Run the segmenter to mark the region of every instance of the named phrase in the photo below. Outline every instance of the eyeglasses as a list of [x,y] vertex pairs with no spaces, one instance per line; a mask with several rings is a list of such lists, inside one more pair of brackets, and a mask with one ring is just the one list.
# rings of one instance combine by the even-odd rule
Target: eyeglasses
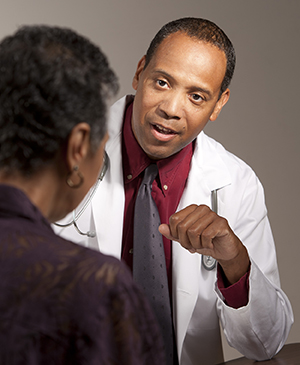
[[110,161],[106,151],[104,151],[103,162],[103,164],[97,180],[95,184],[91,190],[89,195],[86,197],[85,201],[80,209],[78,213],[77,214],[75,209],[72,213],[73,217],[74,218],[70,222],[65,224],[61,224],[56,222],[54,223],[56,226],[63,227],[67,227],[72,225],[72,223],[79,234],[88,236],[89,237],[95,237],[96,235],[95,231],[90,231],[84,232],[80,230],[77,224],[78,219],[79,219],[86,209],[87,207],[90,203],[96,192],[100,183],[103,179],[108,169]]

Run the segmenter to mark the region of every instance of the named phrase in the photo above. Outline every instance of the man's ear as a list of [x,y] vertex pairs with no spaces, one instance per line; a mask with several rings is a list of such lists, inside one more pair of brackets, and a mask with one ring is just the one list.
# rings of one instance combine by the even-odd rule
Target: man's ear
[[138,84],[140,77],[141,74],[144,68],[145,64],[146,56],[143,56],[138,63],[136,71],[134,77],[133,76],[132,86],[134,90],[137,90]]
[[224,105],[228,102],[230,94],[230,90],[227,88],[222,94],[221,96],[217,102],[213,111],[209,119],[211,120],[209,121],[215,121],[220,113]]
[[66,158],[68,169],[71,171],[75,166],[79,166],[80,164],[85,158],[88,154],[90,149],[90,128],[89,124],[83,122],[76,125],[72,130],[69,136],[66,151]]

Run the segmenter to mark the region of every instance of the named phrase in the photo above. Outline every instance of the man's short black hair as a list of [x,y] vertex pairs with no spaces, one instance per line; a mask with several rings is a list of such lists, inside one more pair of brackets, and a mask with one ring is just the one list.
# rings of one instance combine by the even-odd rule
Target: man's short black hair
[[179,32],[181,32],[191,37],[215,46],[225,53],[227,63],[226,72],[221,87],[220,95],[226,90],[230,83],[234,72],[236,59],[234,47],[229,39],[222,29],[221,29],[214,23],[208,20],[200,18],[186,17],[187,18],[182,18],[169,22],[160,29],[151,42],[146,54],[145,69],[148,65],[162,41],[172,34]]

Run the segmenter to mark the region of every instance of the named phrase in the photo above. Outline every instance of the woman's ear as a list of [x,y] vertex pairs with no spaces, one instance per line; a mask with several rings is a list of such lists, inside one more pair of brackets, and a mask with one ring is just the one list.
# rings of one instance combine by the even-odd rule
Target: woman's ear
[[140,77],[141,74],[144,69],[145,64],[146,56],[143,56],[138,63],[136,71],[134,77],[133,76],[132,86],[134,90],[137,90],[138,85]]
[[90,128],[89,124],[83,122],[76,125],[72,130],[69,136],[67,144],[66,153],[66,159],[68,168],[70,171],[76,166],[80,166],[81,163],[85,158],[88,154],[90,150]]

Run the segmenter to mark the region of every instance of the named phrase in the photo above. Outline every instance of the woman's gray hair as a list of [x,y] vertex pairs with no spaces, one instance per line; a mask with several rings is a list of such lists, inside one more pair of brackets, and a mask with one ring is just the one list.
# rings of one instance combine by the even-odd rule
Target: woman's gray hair
[[17,171],[26,175],[30,175],[46,164],[52,162],[60,149],[64,146],[73,127],[80,122],[87,122],[91,128],[91,146],[96,149],[106,132],[107,99],[116,94],[118,87],[118,80],[109,65],[106,57],[97,46],[93,44],[86,38],[69,29],[57,27],[43,26],[24,26],[13,35],[6,37],[0,44],[0,168],[8,171]]

